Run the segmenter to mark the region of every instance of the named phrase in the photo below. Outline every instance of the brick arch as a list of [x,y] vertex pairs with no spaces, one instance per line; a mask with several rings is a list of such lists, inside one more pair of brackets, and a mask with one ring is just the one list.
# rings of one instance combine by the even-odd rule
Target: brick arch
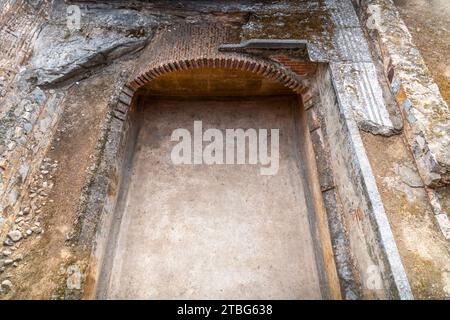
[[136,91],[158,77],[168,73],[192,69],[207,68],[219,68],[244,71],[250,72],[277,82],[290,89],[295,93],[303,95],[307,90],[303,77],[304,67],[301,62],[289,63],[287,57],[274,56],[270,58],[256,56],[235,52],[222,52],[218,50],[219,45],[225,43],[236,42],[236,36],[234,31],[219,24],[182,24],[161,30],[154,37],[151,43],[142,51],[136,64],[137,68],[130,77],[130,81],[125,85],[119,96],[119,102],[115,110],[116,118],[125,119],[127,110]]
[[244,56],[238,57],[206,57],[186,59],[175,61],[168,61],[157,66],[151,66],[133,79],[128,85],[132,89],[136,90],[144,86],[151,81],[162,75],[173,72],[192,69],[209,68],[217,68],[230,69],[250,72],[278,82],[296,93],[300,93],[304,87],[303,82],[291,71],[276,63]]
[[209,23],[207,24],[182,24],[166,28],[158,32],[152,40],[151,44],[144,49],[138,61],[138,67],[130,79],[129,86],[136,90],[157,77],[166,73],[203,67],[233,69],[252,72],[276,81],[296,92],[304,86],[301,76],[292,70],[278,58],[272,59],[235,52],[222,52],[217,49],[221,44],[240,41],[235,30],[218,23]]

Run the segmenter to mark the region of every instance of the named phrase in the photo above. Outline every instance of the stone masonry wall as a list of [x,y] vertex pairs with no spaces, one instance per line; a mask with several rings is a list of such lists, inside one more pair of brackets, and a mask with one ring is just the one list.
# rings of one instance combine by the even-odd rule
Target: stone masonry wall
[[401,109],[405,120],[405,133],[414,156],[420,173],[426,185],[433,186],[449,185],[450,181],[450,113],[447,105],[443,99],[436,84],[433,80],[418,49],[414,45],[409,31],[401,19],[395,6],[391,0],[359,0],[355,2],[362,20],[366,22],[366,27],[376,41],[384,67],[385,73],[397,102]]
[[366,23],[366,29],[373,42],[377,44],[375,48],[384,68],[384,73],[403,116],[404,122],[404,132],[421,177],[428,189],[428,194],[435,216],[437,225],[446,239],[450,239],[450,221],[447,213],[442,210],[435,188],[450,185],[450,111],[430,73],[419,51],[412,42],[412,37],[391,0],[359,0],[354,1],[362,21]]

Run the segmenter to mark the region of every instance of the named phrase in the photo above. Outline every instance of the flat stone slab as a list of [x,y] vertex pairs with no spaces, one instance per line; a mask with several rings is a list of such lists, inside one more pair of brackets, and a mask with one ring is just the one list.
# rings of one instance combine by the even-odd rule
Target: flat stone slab
[[346,108],[351,108],[356,120],[360,126],[365,126],[379,133],[389,133],[393,128],[383,97],[382,92],[373,63],[361,62],[356,63],[336,62],[331,62],[330,67],[332,75],[332,79],[339,103]]

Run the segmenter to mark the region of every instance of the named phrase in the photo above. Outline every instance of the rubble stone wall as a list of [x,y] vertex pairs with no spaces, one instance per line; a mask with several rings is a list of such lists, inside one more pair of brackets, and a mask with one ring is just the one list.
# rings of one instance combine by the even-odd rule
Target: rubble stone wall
[[432,78],[426,65],[419,51],[412,42],[412,37],[391,0],[356,0],[355,3],[362,21],[366,23],[366,28],[369,34],[373,37],[382,60],[386,77],[389,82],[393,94],[403,114],[405,126],[405,133],[414,156],[420,173],[426,185],[433,187],[448,185],[450,181],[450,113],[448,106],[442,97],[436,84]]

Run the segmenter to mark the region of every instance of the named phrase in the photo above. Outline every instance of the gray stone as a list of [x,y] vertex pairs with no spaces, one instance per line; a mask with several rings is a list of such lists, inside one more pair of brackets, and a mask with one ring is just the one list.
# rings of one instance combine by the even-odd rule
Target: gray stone
[[78,265],[70,265],[67,270],[67,274],[69,275],[66,282],[67,286],[68,289],[73,290],[80,290],[81,288],[81,273],[79,268]]
[[31,64],[38,75],[38,84],[46,84],[57,83],[81,75],[98,66],[104,65],[117,58],[131,52],[141,49],[148,42],[148,37],[126,37],[123,33],[115,31],[105,30],[97,28],[93,30],[88,38],[80,33],[72,33],[69,38],[65,37],[65,30],[59,26],[53,25],[48,25],[44,27],[35,43],[34,52],[36,53],[31,60]]
[[418,173],[413,169],[407,166],[403,165],[398,165],[396,169],[401,178],[404,183],[411,187],[423,187],[424,185],[421,178]]
[[25,180],[28,174],[29,170],[29,166],[26,164],[22,164],[19,169],[19,173],[21,174],[22,180],[23,181]]
[[421,135],[417,135],[416,137],[416,141],[418,145],[420,148],[420,150],[423,150],[424,149],[426,144],[425,140]]
[[355,292],[351,291],[346,291],[345,294],[345,300],[358,300],[358,296]]
[[445,214],[437,214],[439,215],[435,215],[436,220],[439,227],[445,238],[448,240],[450,239],[450,221],[447,215]]
[[14,133],[15,138],[21,138],[19,137],[23,136],[24,132],[24,129],[21,127],[16,127]]
[[25,123],[23,126],[24,129],[27,134],[31,131],[33,126],[32,125],[31,123]]
[[30,228],[32,232],[33,231],[35,233],[39,234],[43,231],[42,230],[41,228],[37,226],[34,226]]
[[9,143],[8,143],[7,147],[9,151],[13,150],[16,146],[16,143],[12,141]]
[[[33,104],[29,103],[27,103],[25,106],[25,111],[30,112],[31,112],[35,109],[34,108]],[[24,100],[26,101],[28,102],[28,100]]]
[[[44,92],[38,87],[36,88],[35,88],[31,94],[31,96],[34,102],[38,104],[42,104],[46,99],[46,96]],[[27,110],[27,111],[31,111],[32,109],[31,110]]]
[[11,289],[13,285],[11,281],[9,280],[4,280],[3,282],[2,280],[1,287],[1,288],[7,291]]
[[[21,116],[24,111],[24,107],[22,103],[21,103],[15,108],[14,113],[14,115],[17,117]],[[25,101],[27,100],[23,100],[21,101]]]
[[31,113],[29,112],[25,112],[22,117],[24,119],[28,121],[32,120],[31,119]]
[[15,81],[16,84],[18,89],[23,92],[28,93],[34,88],[37,78],[36,73],[32,70],[25,68],[21,68],[19,72],[16,74]]
[[8,236],[12,241],[17,242],[21,240],[22,238],[22,234],[19,230],[15,230],[10,232],[9,231]]
[[338,56],[340,61],[365,62],[372,62],[372,58],[368,46],[361,28],[357,27],[355,28],[342,28],[338,29],[334,32],[333,39],[335,43],[334,47],[337,48]]
[[6,266],[11,265],[14,261],[11,259],[7,259],[5,260],[4,261],[4,265]]
[[[339,103],[347,107],[351,107],[354,116],[360,128],[378,134],[383,134],[388,135],[392,134],[395,130],[391,121],[389,115],[383,96],[381,87],[378,81],[375,67],[373,63],[365,62],[356,63],[342,62],[331,62],[330,69],[332,73],[332,78]],[[371,95],[365,94],[369,90]]]
[[51,119],[49,118],[44,118],[46,119],[42,119],[39,124],[40,131],[44,133],[47,131],[49,126],[51,122]]
[[21,137],[16,140],[20,145],[24,145],[26,142],[26,138],[23,136]]
[[328,162],[328,154],[325,149],[323,134],[320,128],[311,133],[311,140],[315,152],[315,156],[318,169],[319,180],[320,186],[322,191],[328,190],[334,186],[333,175]]
[[16,203],[18,198],[18,194],[16,190],[11,190],[11,191],[8,196],[9,204],[12,206]]
[[9,246],[13,246],[14,244],[14,243],[11,239],[7,238],[6,238],[3,243],[5,244],[3,245]]

